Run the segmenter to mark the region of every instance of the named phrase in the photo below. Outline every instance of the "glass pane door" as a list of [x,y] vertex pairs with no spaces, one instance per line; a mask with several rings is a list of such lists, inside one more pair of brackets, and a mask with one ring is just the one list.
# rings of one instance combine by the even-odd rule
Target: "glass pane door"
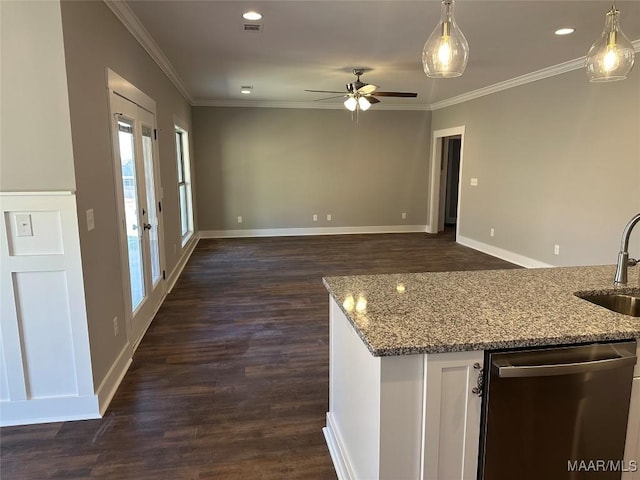
[[142,239],[143,229],[141,225],[140,218],[136,172],[135,144],[134,131],[134,122],[120,118],[118,122],[118,139],[121,167],[127,245],[128,249],[128,261],[132,307],[132,311],[136,310],[145,297],[145,285],[143,267],[143,252]]
[[155,194],[156,190],[154,172],[152,129],[147,126],[142,126],[142,142],[144,162],[144,169],[146,197],[148,210],[148,222],[147,227],[149,238],[149,247],[151,270],[151,277],[152,283],[155,287],[161,276],[161,271],[159,247],[159,230],[158,205]]
[[112,132],[119,227],[119,237],[123,290],[126,307],[127,336],[132,346],[137,346],[161,305],[166,290],[163,240],[162,195],[157,154],[157,142],[155,113],[155,103],[122,78],[115,83],[116,88],[125,88],[125,93],[133,95],[142,105],[128,99],[114,90],[109,93],[110,107],[113,117]]

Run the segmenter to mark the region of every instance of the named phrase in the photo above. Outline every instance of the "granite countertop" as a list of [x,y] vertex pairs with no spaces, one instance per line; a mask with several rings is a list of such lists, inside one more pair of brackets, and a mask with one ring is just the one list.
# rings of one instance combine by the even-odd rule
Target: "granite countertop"
[[622,293],[640,293],[638,274],[635,268],[629,270],[629,286],[615,288],[612,283],[616,266],[590,266],[531,269],[368,275],[323,278],[323,282],[373,356],[392,356],[410,354],[481,350],[640,338],[640,319],[612,312],[575,296],[575,292],[590,293],[618,290]]

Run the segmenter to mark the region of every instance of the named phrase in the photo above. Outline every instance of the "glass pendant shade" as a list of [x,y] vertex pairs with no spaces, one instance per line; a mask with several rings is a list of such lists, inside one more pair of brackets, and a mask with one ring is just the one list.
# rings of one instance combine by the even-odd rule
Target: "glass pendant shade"
[[424,70],[427,76],[433,78],[451,78],[461,76],[467,65],[469,50],[468,42],[456,23],[453,16],[453,0],[442,0],[442,12],[440,21],[429,37],[424,46],[422,54],[422,61]]
[[601,36],[591,47],[586,58],[586,69],[588,78],[592,82],[603,82],[621,80],[625,80],[634,63],[634,49],[631,43],[620,29],[619,20],[620,12],[614,7],[606,14],[605,27]]
[[356,110],[358,103],[356,99],[352,96],[350,96],[344,103],[345,107],[352,112]]
[[359,97],[358,99],[358,103],[359,107],[362,111],[366,111],[367,110],[371,107],[371,103],[364,97]]

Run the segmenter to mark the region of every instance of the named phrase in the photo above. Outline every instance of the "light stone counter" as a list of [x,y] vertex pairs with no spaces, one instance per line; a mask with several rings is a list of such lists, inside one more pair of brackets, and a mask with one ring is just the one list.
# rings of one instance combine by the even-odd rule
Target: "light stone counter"
[[[612,312],[575,296],[576,292],[613,291],[614,265],[558,268],[372,275],[323,278],[323,282],[373,356],[392,356],[412,354],[469,351],[640,338],[640,319]],[[624,293],[639,293],[637,266],[629,271],[630,284],[626,287],[614,289]]]

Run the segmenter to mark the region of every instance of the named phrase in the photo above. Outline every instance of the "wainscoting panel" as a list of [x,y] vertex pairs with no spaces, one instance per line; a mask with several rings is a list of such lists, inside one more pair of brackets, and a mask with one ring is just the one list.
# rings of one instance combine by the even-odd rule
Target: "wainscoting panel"
[[[7,218],[7,224],[10,230],[10,235],[8,236],[10,256],[31,255],[48,255],[63,254],[62,226],[60,212],[56,211],[35,211],[33,212],[8,212],[5,214]],[[21,235],[19,231],[21,221],[28,221],[31,225],[31,235]],[[35,230],[32,225],[36,225]]]
[[22,272],[14,273],[14,291],[17,309],[17,319],[24,364],[27,395],[27,399],[57,396],[78,395],[73,354],[73,344],[70,313],[67,298],[67,284],[65,271],[52,272]]
[[0,281],[2,302],[0,324],[0,426],[99,417],[98,404],[93,385],[75,196],[72,192],[32,192],[6,193],[0,193],[2,244],[0,259],[2,264]]

